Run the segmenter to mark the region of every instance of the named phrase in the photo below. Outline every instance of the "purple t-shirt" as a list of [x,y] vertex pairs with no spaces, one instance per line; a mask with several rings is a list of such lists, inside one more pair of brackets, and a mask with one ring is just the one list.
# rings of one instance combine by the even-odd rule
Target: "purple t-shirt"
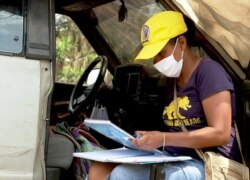
[[[186,128],[190,131],[201,128],[207,126],[207,121],[203,109],[202,105],[202,101],[208,97],[216,93],[224,90],[228,90],[231,92],[232,114],[232,122],[234,121],[236,112],[235,105],[235,99],[233,83],[230,77],[223,68],[220,64],[212,60],[203,58],[191,76],[186,86],[182,88],[177,86],[178,116],[185,124]],[[180,126],[175,111],[173,96],[174,79],[169,79],[167,86],[167,105],[164,110],[163,115],[164,122],[167,126],[169,132],[177,132],[181,131]],[[212,150],[232,159],[239,160],[238,155],[238,148],[237,143],[235,137],[235,130],[236,129],[232,128],[230,140],[227,145],[218,147],[203,149],[204,151],[208,150]],[[189,155],[197,157],[197,155],[193,149],[169,146],[168,145],[165,149],[170,152],[180,154]],[[233,122],[232,125],[233,128]]]

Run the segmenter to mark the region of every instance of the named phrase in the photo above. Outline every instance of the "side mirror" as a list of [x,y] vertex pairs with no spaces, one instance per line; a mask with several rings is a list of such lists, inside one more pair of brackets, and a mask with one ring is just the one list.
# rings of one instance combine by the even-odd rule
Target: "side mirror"
[[90,74],[89,74],[85,83],[88,87],[89,86],[95,83],[97,79],[98,75],[100,71],[100,68],[96,68],[92,70],[91,70]]

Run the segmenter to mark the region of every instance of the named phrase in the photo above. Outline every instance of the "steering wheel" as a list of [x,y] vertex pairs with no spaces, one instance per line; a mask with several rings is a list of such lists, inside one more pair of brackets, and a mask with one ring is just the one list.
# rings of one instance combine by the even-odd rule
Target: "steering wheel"
[[[93,101],[96,94],[104,79],[108,64],[107,58],[104,56],[98,56],[87,68],[82,75],[78,81],[72,92],[69,103],[68,110],[71,114],[74,114],[85,108],[89,105],[91,101]],[[88,86],[83,86],[86,81],[90,73],[98,63],[101,63],[101,66],[96,81],[92,84]]]

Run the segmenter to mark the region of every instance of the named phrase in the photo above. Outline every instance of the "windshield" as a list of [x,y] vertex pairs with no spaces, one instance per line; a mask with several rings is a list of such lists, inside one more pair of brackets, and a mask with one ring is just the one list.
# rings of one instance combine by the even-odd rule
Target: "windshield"
[[[250,39],[249,23],[246,23],[246,16],[240,22],[239,20],[244,14],[236,14],[234,9],[234,18],[231,18],[230,13],[225,13],[216,9],[218,3],[214,3],[204,0],[197,7],[194,1],[184,0],[174,0],[168,3],[161,1],[158,3],[154,0],[126,0],[125,4],[128,10],[127,17],[124,21],[119,22],[118,17],[118,13],[121,7],[120,1],[116,1],[102,5],[93,9],[98,21],[97,29],[105,39],[108,44],[115,53],[122,64],[135,62],[133,61],[141,48],[140,35],[141,28],[147,19],[157,12],[171,9],[176,6],[185,14],[193,20],[199,30],[207,40],[207,44],[199,46],[195,51],[200,56],[215,55],[212,49],[216,49],[218,54],[222,55],[223,59],[231,69],[233,69],[239,78],[245,79],[245,70],[248,69],[250,53],[249,54],[250,43],[249,45]],[[140,61],[138,62],[152,66],[152,61]],[[244,12],[249,8],[240,8]],[[243,28],[237,28],[238,25]],[[205,5],[205,1],[209,4]],[[234,4],[239,6],[239,3]],[[223,61],[221,60],[216,59],[214,60]],[[227,9],[231,9],[228,6]]]
[[4,52],[13,53],[19,53],[22,51],[23,37],[23,16],[22,1],[8,0],[9,1],[3,0],[5,1],[1,2],[0,9],[0,37],[1,41],[0,46],[0,51]]
[[142,1],[126,0],[125,4],[128,10],[128,14],[127,18],[123,21],[119,23],[118,16],[118,12],[121,6],[121,2],[115,1],[93,9],[95,13],[98,18],[98,23],[97,28],[102,35],[106,40],[122,62],[123,63],[128,63],[132,62],[140,49],[141,49],[140,36],[141,27],[148,18],[157,12],[164,10],[164,7],[159,3],[154,0],[144,0]]

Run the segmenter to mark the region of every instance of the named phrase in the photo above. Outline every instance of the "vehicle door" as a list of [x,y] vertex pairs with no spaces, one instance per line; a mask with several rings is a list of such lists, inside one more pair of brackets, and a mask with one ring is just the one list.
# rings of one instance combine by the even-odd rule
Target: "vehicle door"
[[34,0],[22,0],[18,1],[12,0],[2,0],[0,3],[0,82],[1,86],[0,91],[1,108],[0,119],[1,126],[0,127],[0,179],[16,179],[31,179],[45,179],[45,148],[46,128],[49,116],[48,107],[50,94],[53,86],[53,65],[55,50],[53,28],[53,6],[51,0],[44,1]]

